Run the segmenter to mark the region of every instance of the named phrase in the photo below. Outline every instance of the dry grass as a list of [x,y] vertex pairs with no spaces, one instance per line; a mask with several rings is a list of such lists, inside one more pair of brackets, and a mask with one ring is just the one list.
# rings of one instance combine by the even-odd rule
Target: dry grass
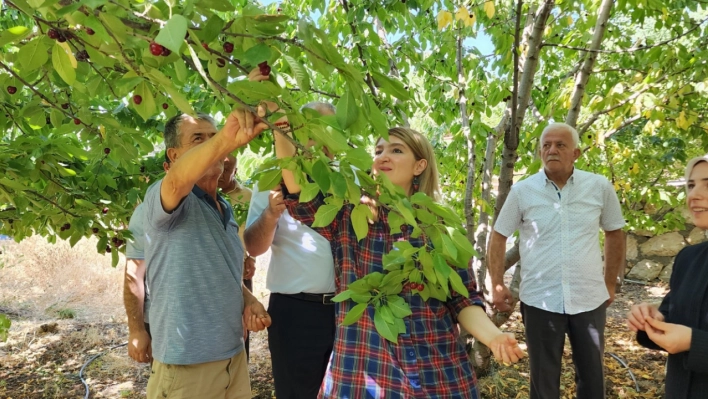
[[[19,243],[0,241],[0,313],[7,313],[13,322],[8,341],[0,344],[0,398],[79,398],[84,396],[84,388],[78,377],[81,366],[95,354],[105,353],[86,368],[85,377],[89,383],[92,398],[144,398],[150,367],[131,361],[125,347],[108,350],[126,341],[127,331],[122,300],[123,260],[116,269],[110,266],[110,258],[96,253],[94,240],[81,241],[72,249],[65,241],[53,245],[36,236]],[[639,381],[641,393],[637,393],[626,369],[608,356],[606,360],[608,398],[658,398],[663,389],[665,355],[638,347],[624,325],[624,315],[633,302],[662,297],[666,292],[662,287],[628,286],[608,312],[607,351],[617,354],[627,362]],[[528,398],[528,364],[527,360],[510,367],[494,365],[495,371],[478,382],[481,398]],[[274,396],[266,331],[252,335],[249,367],[254,398],[268,399]],[[265,305],[270,295],[264,287],[269,258],[267,254],[258,258],[254,292]],[[568,346],[564,357],[562,398],[572,398],[574,389],[572,362]],[[514,314],[504,329],[516,332],[517,338],[523,339],[523,328],[518,314]],[[60,312],[64,315],[72,312],[76,318],[61,319]]]
[[0,241],[2,252],[0,258],[0,308],[11,307],[37,317],[56,318],[75,318],[79,320],[112,321],[122,320],[122,294],[120,289],[122,285],[124,260],[115,268],[111,267],[111,258],[96,253],[96,239],[82,240],[72,249],[67,242],[60,241],[53,245],[41,237],[36,236],[27,239],[18,244],[10,241]]
[[[41,237],[31,237],[19,243],[0,240],[0,313],[8,314],[13,322],[7,342],[0,344],[0,398],[72,398],[83,397],[85,390],[78,377],[81,366],[94,355],[104,353],[85,368],[84,377],[89,385],[92,398],[144,398],[150,366],[136,363],[128,357],[126,347],[110,349],[125,342],[127,337],[126,317],[122,302],[123,277],[125,260],[122,256],[117,268],[111,267],[111,257],[96,253],[96,239],[80,241],[73,249],[64,241],[51,244]],[[250,367],[254,397],[263,399],[272,397],[272,381],[266,332],[252,334]],[[269,294],[265,289],[265,278],[269,259],[267,255],[258,258],[258,270],[254,283],[255,294],[267,305]]]

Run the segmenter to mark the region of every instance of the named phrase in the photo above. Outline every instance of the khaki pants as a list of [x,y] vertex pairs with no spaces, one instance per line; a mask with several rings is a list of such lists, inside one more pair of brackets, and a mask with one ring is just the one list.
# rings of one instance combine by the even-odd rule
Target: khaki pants
[[148,382],[147,399],[250,399],[252,398],[245,351],[241,352],[230,359],[192,365],[171,365],[162,363],[157,360],[153,361],[151,374]]

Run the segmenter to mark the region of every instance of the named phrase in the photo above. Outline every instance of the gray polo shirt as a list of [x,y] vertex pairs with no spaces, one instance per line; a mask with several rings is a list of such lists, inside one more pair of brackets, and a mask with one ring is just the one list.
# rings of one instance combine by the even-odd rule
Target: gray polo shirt
[[[144,210],[143,203],[140,203],[135,209],[129,223],[129,229],[133,236],[133,239],[128,241],[126,245],[126,259],[145,260],[144,249],[146,239],[144,232]],[[144,322],[149,324],[149,302],[150,298],[148,286],[145,283],[144,312]]]
[[211,197],[195,185],[192,191],[172,213],[167,213],[163,210],[160,198],[161,180],[156,183],[156,189],[148,191],[145,200],[145,233],[150,241],[146,247],[147,279],[151,291],[150,316],[153,357],[162,363],[188,365],[228,359],[244,349],[242,320],[243,304],[243,295],[241,287],[244,253],[238,234],[238,226],[234,220],[231,206],[222,199],[218,200],[224,212],[223,218]]

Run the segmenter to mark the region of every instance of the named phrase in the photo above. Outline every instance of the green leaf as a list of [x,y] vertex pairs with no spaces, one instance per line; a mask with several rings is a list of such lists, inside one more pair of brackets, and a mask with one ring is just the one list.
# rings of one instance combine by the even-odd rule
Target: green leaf
[[352,90],[348,89],[344,95],[340,99],[336,107],[336,117],[341,129],[345,130],[351,126],[356,121],[358,117],[359,110],[356,104],[356,100]]
[[400,234],[401,232],[401,225],[403,225],[404,221],[404,220],[397,212],[393,211],[388,213],[388,222],[391,234]]
[[218,37],[225,24],[223,20],[217,15],[213,14],[207,21],[204,28],[201,32],[202,35],[201,38],[203,42],[209,43]]
[[341,207],[340,205],[333,204],[329,204],[320,206],[315,215],[315,219],[311,227],[324,227],[330,225],[338,214]]
[[412,315],[412,312],[409,306],[406,302],[404,298],[396,295],[388,295],[387,298],[388,306],[392,312],[395,317],[400,318],[406,317]]
[[419,263],[423,266],[423,273],[426,279],[433,284],[437,282],[437,278],[434,271],[434,264],[433,259],[429,252],[423,250],[419,252],[418,259]]
[[443,254],[444,254],[448,256],[452,259],[458,258],[457,257],[457,249],[450,237],[443,233],[442,237],[443,247],[442,246]]
[[272,54],[271,48],[267,44],[259,43],[246,51],[241,61],[252,66],[255,66],[261,63],[270,59]]
[[398,329],[393,323],[387,323],[380,309],[376,309],[374,316],[374,323],[377,331],[385,338],[393,343],[397,343]]
[[303,66],[296,60],[294,58],[287,55],[283,55],[283,57],[286,61],[290,67],[292,74],[296,81],[300,89],[304,92],[309,91],[311,87],[310,84],[310,78],[307,72]]
[[330,176],[331,182],[331,186],[333,194],[338,197],[345,197],[347,189],[347,185],[346,180],[342,174],[338,173],[332,173]]
[[46,63],[49,57],[47,51],[48,49],[41,38],[37,38],[21,47],[18,53],[19,61],[23,68],[23,72],[30,72],[35,70]]
[[375,311],[380,312],[382,317],[387,324],[393,324],[394,322],[394,316],[391,310],[388,306],[389,305],[380,305]]
[[349,290],[345,290],[331,299],[332,302],[342,302],[351,298],[352,292]]
[[352,210],[351,219],[352,225],[354,229],[358,241],[359,241],[366,237],[368,233],[368,223],[369,215],[371,215],[371,212],[367,205],[363,204],[359,204]]
[[392,251],[382,256],[382,262],[384,269],[389,270],[394,270],[398,269],[398,266],[403,265],[407,259],[403,255],[401,251]]
[[366,291],[367,292],[359,292],[353,291],[351,295],[351,299],[355,302],[358,303],[367,303],[371,300],[372,296],[370,292]]
[[74,55],[70,56],[58,42],[52,47],[52,64],[54,68],[59,75],[68,85],[72,85],[76,79],[76,73],[75,69],[72,65],[71,57]]
[[363,148],[351,148],[347,150],[346,159],[353,165],[357,168],[361,170],[369,170],[373,164],[373,160],[371,155]]
[[381,284],[384,275],[379,272],[373,272],[364,277],[369,285],[374,288],[379,288]]
[[186,97],[177,89],[170,85],[166,85],[162,87],[168,94],[170,99],[175,106],[182,112],[189,115],[194,115],[196,114],[193,109]]
[[33,31],[25,26],[15,26],[10,28],[3,31],[0,35],[0,46],[4,46],[10,43],[17,42],[23,39],[29,35]]
[[312,170],[312,177],[315,182],[319,185],[320,190],[324,193],[328,192],[330,187],[330,170],[328,166],[321,160],[317,160],[314,164]]
[[413,214],[413,209],[407,199],[403,198],[396,202],[396,209],[404,218],[407,224],[413,226],[417,226],[416,220]]
[[389,139],[388,131],[389,127],[389,124],[387,119],[379,109],[373,99],[369,96],[364,96],[366,97],[368,106],[367,105],[368,120],[372,127],[375,134],[381,137],[388,142]]
[[178,14],[174,14],[167,23],[160,31],[155,39],[155,42],[165,47],[173,52],[179,53],[187,32],[188,22],[186,18]]
[[140,95],[142,98],[142,102],[139,104],[135,104],[135,102],[131,101],[132,105],[136,110],[141,117],[146,121],[157,113],[157,110],[154,98],[150,86],[144,81],[137,85],[134,91],[134,95]]
[[469,293],[467,287],[464,285],[460,276],[456,271],[452,271],[448,277],[451,286],[456,292],[465,297],[469,297]]
[[410,95],[402,83],[397,80],[392,79],[380,73],[373,71],[372,75],[380,90],[401,100],[402,101],[407,101],[410,99]]
[[417,208],[419,209],[416,209],[416,215],[417,219],[424,223],[432,225],[433,224],[437,223],[438,221],[437,217],[425,209],[421,208]]
[[366,309],[368,305],[367,303],[359,303],[350,310],[347,313],[341,325],[347,326],[356,323],[362,316]]
[[349,149],[346,138],[337,130],[329,127],[326,128],[318,125],[312,125],[308,130],[309,136],[319,143],[324,145],[334,152],[341,152]]
[[275,187],[281,182],[282,178],[282,171],[276,168],[263,172],[258,179],[258,191],[269,191]]
[[311,201],[319,194],[320,190],[318,184],[314,183],[307,183],[302,186],[299,198],[299,202],[307,202]]

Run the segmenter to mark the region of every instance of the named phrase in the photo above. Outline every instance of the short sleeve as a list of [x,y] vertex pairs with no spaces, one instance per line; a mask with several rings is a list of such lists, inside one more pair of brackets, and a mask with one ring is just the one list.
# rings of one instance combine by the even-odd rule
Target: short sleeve
[[626,224],[618,198],[613,186],[607,179],[603,178],[604,200],[600,223],[601,228],[606,231],[614,231],[623,228]]
[[128,241],[126,248],[126,259],[136,259],[141,260],[145,259],[144,250],[145,237],[143,224],[144,222],[144,204],[140,203],[135,209],[133,214],[130,219],[129,229],[134,239]]
[[180,221],[186,213],[190,206],[193,198],[197,198],[190,192],[182,201],[171,213],[166,212],[163,207],[161,201],[161,186],[163,179],[155,183],[154,188],[148,189],[144,203],[144,229],[149,226],[157,230],[169,230],[172,225]]
[[516,187],[512,186],[512,187],[494,225],[494,230],[506,237],[509,237],[520,228],[523,216],[520,207],[518,192]]
[[254,184],[253,190],[250,202],[249,207],[246,223],[246,228],[250,227],[254,223],[255,223],[268,206],[269,191],[259,192],[257,184]]

